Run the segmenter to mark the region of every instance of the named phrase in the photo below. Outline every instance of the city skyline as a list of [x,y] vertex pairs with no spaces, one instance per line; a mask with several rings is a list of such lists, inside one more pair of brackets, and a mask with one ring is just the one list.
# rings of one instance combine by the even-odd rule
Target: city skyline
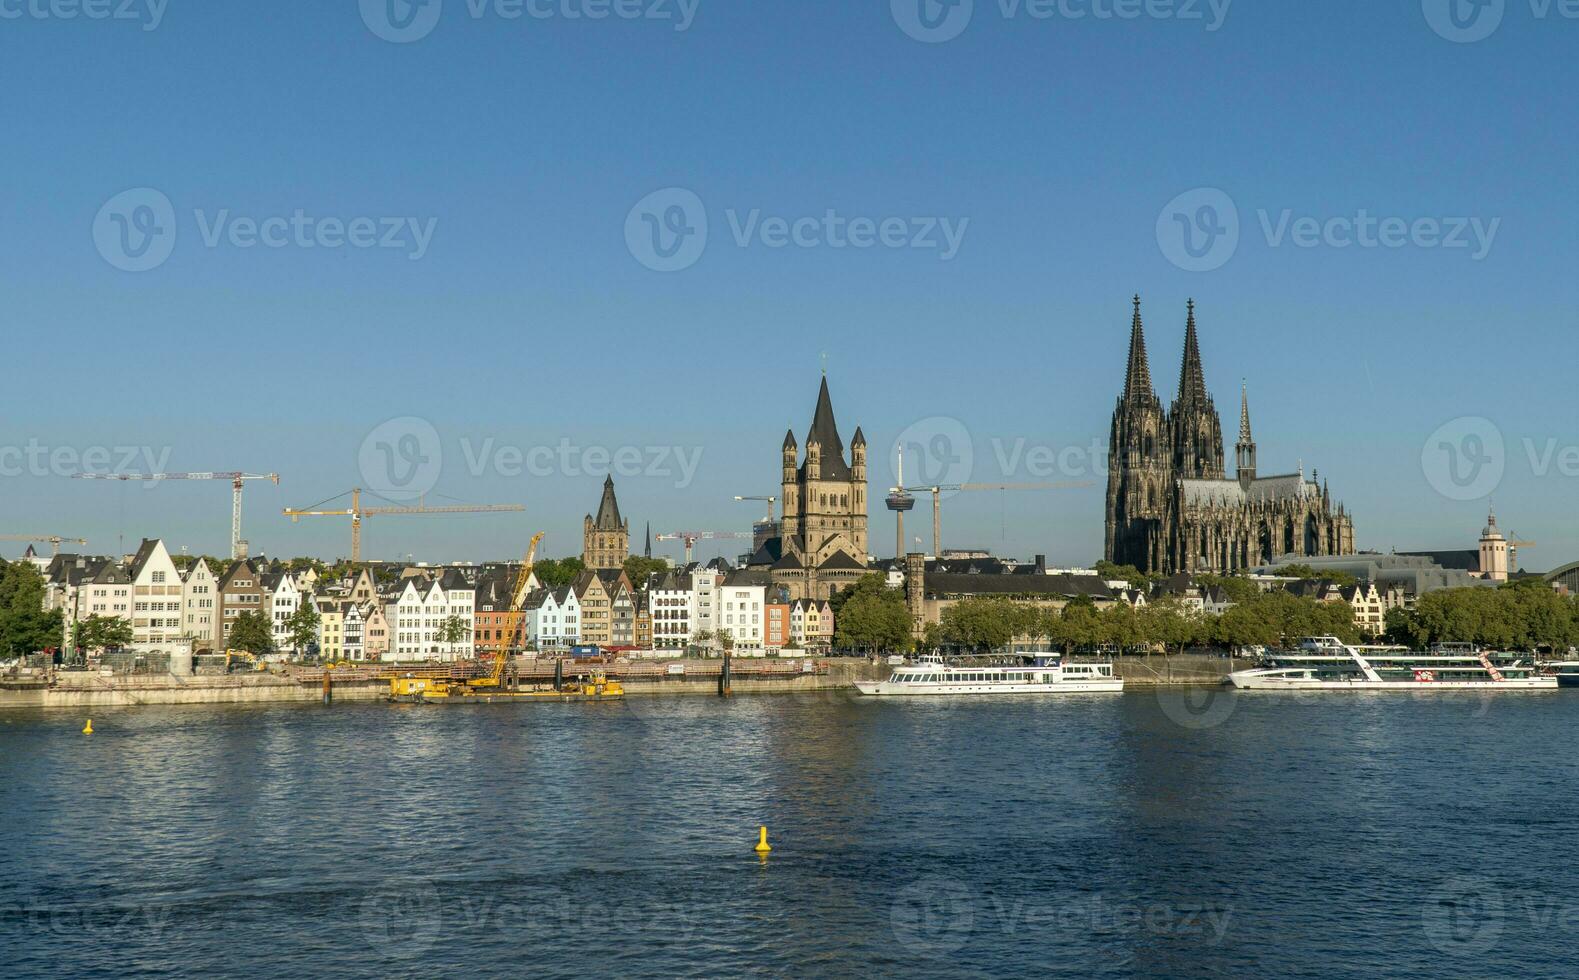
[[[369,521],[368,555],[500,559],[540,528],[550,553],[572,554],[605,470],[554,462],[546,475],[506,476],[467,457],[489,449],[668,447],[699,458],[691,478],[615,474],[628,514],[661,530],[747,527],[756,510],[733,496],[773,494],[778,474],[769,434],[804,425],[804,394],[826,360],[842,416],[860,420],[873,447],[872,486],[892,484],[891,446],[905,431],[950,419],[972,439],[971,480],[1093,480],[1091,489],[968,497],[945,502],[946,543],[1080,563],[1102,553],[1102,472],[1029,471],[1030,453],[1104,449],[1132,293],[1143,293],[1151,327],[1172,338],[1194,297],[1211,395],[1229,405],[1247,378],[1266,472],[1320,469],[1356,515],[1359,548],[1435,549],[1471,539],[1493,500],[1506,525],[1540,544],[1528,567],[1557,567],[1579,552],[1565,518],[1579,472],[1579,439],[1555,402],[1572,345],[1574,193],[1561,172],[1579,137],[1551,121],[1575,24],[1513,5],[1489,37],[1451,38],[1415,5],[1329,11],[1199,6],[1206,18],[1048,20],[984,3],[955,38],[918,38],[890,4],[751,9],[700,4],[685,21],[501,18],[493,6],[451,3],[424,37],[390,40],[356,6],[287,3],[266,16],[214,7],[172,8],[145,22],[20,20],[0,40],[13,87],[16,189],[0,226],[0,266],[16,381],[0,393],[1,451],[150,448],[115,468],[281,472],[282,485],[247,487],[245,532],[258,552],[343,554],[350,530],[326,518],[293,525],[279,513],[365,484],[357,457],[368,436],[392,418],[426,418],[444,445],[436,500],[524,503],[527,514]],[[223,485],[107,485],[27,472],[0,476],[9,511],[0,532],[84,535],[101,552],[151,533],[207,553],[225,553],[230,515]],[[869,509],[876,552],[891,550],[891,515]],[[135,257],[136,237],[168,223],[174,238]],[[143,92],[194,90],[178,111]],[[1159,389],[1174,384],[1172,360],[1155,365]],[[1517,62],[1519,78],[1479,68]]]

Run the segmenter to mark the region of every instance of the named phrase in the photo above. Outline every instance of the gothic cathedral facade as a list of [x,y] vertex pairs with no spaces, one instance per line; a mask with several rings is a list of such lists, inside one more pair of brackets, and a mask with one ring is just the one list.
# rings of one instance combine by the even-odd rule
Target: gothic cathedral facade
[[1135,300],[1124,388],[1117,401],[1111,426],[1106,513],[1105,557],[1152,574],[1197,573],[1232,574],[1288,557],[1353,554],[1353,522],[1343,506],[1333,504],[1326,485],[1305,478],[1302,462],[1297,473],[1268,476],[1258,474],[1246,392],[1242,390],[1234,479],[1226,477],[1224,443],[1220,418],[1205,383],[1192,300],[1189,305],[1178,395],[1166,413],[1152,385],[1138,295]]

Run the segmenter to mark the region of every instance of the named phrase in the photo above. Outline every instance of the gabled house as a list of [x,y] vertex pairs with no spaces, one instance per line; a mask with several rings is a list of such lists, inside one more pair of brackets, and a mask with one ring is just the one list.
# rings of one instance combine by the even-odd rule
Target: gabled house
[[175,644],[182,639],[183,614],[182,583],[180,573],[160,539],[143,539],[127,570],[133,586],[132,649],[140,653],[173,653]]
[[182,573],[182,632],[193,641],[194,652],[223,650],[223,636],[220,617],[219,580],[205,560],[198,557]]
[[232,562],[220,578],[219,586],[221,617],[221,641],[228,644],[231,628],[236,618],[245,612],[262,615],[267,622],[270,614],[265,601],[269,594],[255,565],[248,559],[239,559]]

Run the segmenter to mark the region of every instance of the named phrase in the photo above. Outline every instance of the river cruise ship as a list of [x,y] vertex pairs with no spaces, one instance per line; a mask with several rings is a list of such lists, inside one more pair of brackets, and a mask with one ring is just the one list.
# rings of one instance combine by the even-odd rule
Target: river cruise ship
[[1034,695],[1051,695],[1077,693],[1118,693],[1123,691],[1123,680],[1116,675],[1112,664],[1104,662],[1079,663],[1065,662],[1053,654],[1034,654],[1009,658],[963,658],[958,663],[948,663],[941,655],[927,654],[916,661],[896,667],[886,681],[856,682],[854,686],[862,695],[879,696]]
[[1397,646],[1348,645],[1333,636],[1303,639],[1297,652],[1270,656],[1271,666],[1230,673],[1228,680],[1235,688],[1246,690],[1446,690],[1461,689],[1494,690],[1551,690],[1558,686],[1556,677],[1536,662],[1520,655],[1479,650],[1469,646],[1443,646],[1422,654]]

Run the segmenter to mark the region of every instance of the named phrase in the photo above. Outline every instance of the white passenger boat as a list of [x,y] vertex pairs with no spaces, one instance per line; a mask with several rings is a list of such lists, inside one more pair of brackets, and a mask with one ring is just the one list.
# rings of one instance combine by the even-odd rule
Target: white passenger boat
[[1534,662],[1511,654],[1485,652],[1471,647],[1439,648],[1422,655],[1397,646],[1348,645],[1333,636],[1305,638],[1297,653],[1273,656],[1274,665],[1231,673],[1228,679],[1235,688],[1247,690],[1550,690],[1559,686],[1556,677]]
[[1123,680],[1115,675],[1112,663],[1067,663],[1053,655],[1028,655],[1016,664],[1003,663],[1004,658],[974,658],[1000,661],[992,663],[948,663],[940,655],[928,654],[916,661],[896,667],[889,679],[879,682],[855,682],[856,689],[863,695],[880,696],[1009,695],[1047,695],[1077,693],[1117,693],[1123,691]]

